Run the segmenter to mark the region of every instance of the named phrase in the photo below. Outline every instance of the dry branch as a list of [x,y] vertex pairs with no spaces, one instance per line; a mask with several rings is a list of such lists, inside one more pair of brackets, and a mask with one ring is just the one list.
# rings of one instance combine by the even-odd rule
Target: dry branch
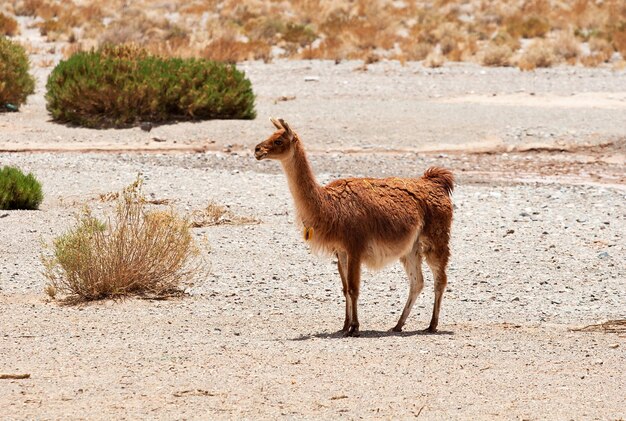
[[570,329],[571,331],[588,332],[593,332],[616,333],[626,333],[626,319],[620,319],[616,320],[609,320],[605,322],[597,324],[593,324],[578,328],[574,328]]
[[30,378],[30,374],[0,374],[0,379],[26,379]]

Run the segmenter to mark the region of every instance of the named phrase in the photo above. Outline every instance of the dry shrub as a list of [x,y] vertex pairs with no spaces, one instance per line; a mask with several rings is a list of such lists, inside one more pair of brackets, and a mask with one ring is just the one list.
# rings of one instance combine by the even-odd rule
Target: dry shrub
[[[622,58],[626,58],[626,20],[622,23],[623,27],[620,31],[614,32],[612,36],[612,41],[614,49],[621,54]],[[626,19],[626,14],[625,17]]]
[[613,54],[613,48],[610,43],[606,40],[601,38],[591,38],[589,41],[590,54],[584,56],[580,58],[582,64],[587,67],[596,67],[603,63],[608,62],[611,58]]
[[533,70],[536,68],[543,68],[550,67],[556,62],[553,47],[546,40],[538,40],[531,43],[520,58],[518,65],[521,70]]
[[498,45],[491,43],[485,47],[483,53],[482,64],[486,66],[503,67],[511,65],[511,59],[513,53],[511,49],[508,45]]
[[157,211],[148,209],[141,188],[142,182],[139,178],[135,183],[124,189],[117,203],[115,212],[105,221],[96,218],[88,208],[78,218],[76,226],[53,241],[53,257],[41,256],[49,283],[45,291],[50,295],[63,294],[77,300],[95,300],[120,297],[132,294],[158,297],[175,293],[180,283],[191,278],[198,268],[197,261],[198,249],[194,242],[188,221],[178,216],[173,210]]
[[513,52],[519,49],[521,45],[519,38],[511,36],[510,34],[504,31],[500,31],[490,40],[497,45],[505,45],[509,47]]
[[233,64],[239,62],[251,59],[258,60],[262,60],[266,62],[270,62],[270,45],[261,41],[241,42],[228,37],[217,39],[208,44],[200,54],[201,57],[211,60]]
[[443,66],[445,59],[443,55],[440,52],[436,51],[432,51],[426,58],[423,63],[425,67],[436,68]]
[[626,68],[626,60],[622,59],[614,62],[612,68],[615,71],[624,71]]
[[4,14],[0,12],[0,36],[4,35],[11,37],[19,33],[17,21],[11,17]]
[[129,9],[118,19],[112,21],[98,36],[98,42],[100,46],[108,45],[135,44],[144,47],[152,52],[159,49],[164,49],[163,44],[168,44],[170,49],[185,48],[189,43],[189,32],[180,26],[172,23],[166,19],[153,19],[147,16],[143,10],[139,9]]
[[603,62],[608,62],[613,54],[613,49],[611,45],[607,40],[600,38],[592,38],[589,42],[589,46],[591,53],[597,55],[601,58]]
[[560,32],[557,36],[553,44],[554,50],[555,55],[561,58],[571,64],[574,64],[581,51],[579,43],[575,36],[569,32]]
[[190,217],[191,225],[192,227],[197,228],[220,225],[236,225],[257,224],[261,222],[259,220],[251,217],[244,217],[236,215],[225,207],[212,202],[210,202],[205,209],[193,211]]
[[417,42],[412,38],[403,40],[404,41],[400,43],[400,47],[403,53],[404,58],[409,61],[420,61],[425,59],[434,47],[430,44],[425,42]]
[[[448,61],[479,59],[476,43],[490,40],[498,44],[507,44],[513,52],[518,51],[520,38],[553,38],[557,31],[572,31],[582,41],[600,36],[612,43],[612,47],[626,56],[625,1],[621,0],[520,0],[513,2],[450,0],[425,1],[349,0],[316,2],[309,0],[278,1],[258,0],[202,0],[162,2],[144,2],[80,0],[12,0],[4,11],[10,11],[13,3],[15,13],[37,17],[39,22],[56,21],[45,29],[49,38],[63,40],[77,34],[80,42],[100,41],[96,44],[135,42],[157,54],[188,57],[211,53],[231,62],[254,58],[270,59],[270,46],[280,47],[281,55],[294,58],[363,59],[373,52],[387,59],[395,54],[402,60],[423,60],[436,46]],[[557,56],[574,63],[573,49],[566,46],[565,50],[555,52]],[[213,43],[214,53],[205,51],[208,44]],[[174,25],[173,19],[157,17],[177,15]]]
[[528,16],[524,16],[521,14],[510,17],[507,26],[507,30],[512,36],[517,37],[530,38],[543,37],[551,28],[550,24],[547,18],[543,16],[534,15]]
[[53,18],[57,15],[60,8],[58,4],[43,0],[23,0],[16,2],[14,10],[16,15],[21,16],[41,17],[45,20]]

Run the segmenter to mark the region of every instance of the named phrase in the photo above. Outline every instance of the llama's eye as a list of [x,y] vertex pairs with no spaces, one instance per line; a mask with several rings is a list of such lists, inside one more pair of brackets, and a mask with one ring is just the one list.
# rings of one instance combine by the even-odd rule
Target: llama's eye
[[275,140],[274,145],[279,146],[283,144],[283,141],[281,140]]

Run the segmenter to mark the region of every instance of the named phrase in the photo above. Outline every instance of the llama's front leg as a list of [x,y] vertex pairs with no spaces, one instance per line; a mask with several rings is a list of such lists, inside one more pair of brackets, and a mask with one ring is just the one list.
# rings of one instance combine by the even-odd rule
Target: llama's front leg
[[347,269],[347,253],[337,253],[338,265],[338,270],[341,278],[342,284],[342,291],[344,296],[345,302],[345,318],[343,327],[341,332],[345,333],[349,330],[351,314],[352,313],[351,306],[351,300],[348,294]]
[[345,332],[345,336],[359,336],[359,326],[357,304],[360,288],[360,257],[348,256],[347,263],[347,273],[348,297],[351,304],[350,309],[351,310],[349,326],[347,332]]

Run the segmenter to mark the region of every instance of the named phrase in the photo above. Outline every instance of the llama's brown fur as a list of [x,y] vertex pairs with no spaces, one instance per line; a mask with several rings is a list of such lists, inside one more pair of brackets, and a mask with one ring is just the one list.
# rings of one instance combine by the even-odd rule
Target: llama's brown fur
[[379,268],[397,259],[402,262],[410,281],[409,297],[394,331],[401,331],[415,301],[424,286],[421,269],[422,259],[426,260],[433,273],[435,282],[435,301],[429,331],[436,332],[442,296],[447,283],[446,268],[450,254],[449,243],[452,214],[451,194],[454,184],[453,174],[445,169],[434,167],[427,170],[421,178],[353,178],[336,180],[325,186],[320,186],[315,178],[298,135],[282,120],[272,120],[278,131],[255,147],[256,159],[277,159],[283,165],[295,203],[298,218],[311,235],[309,240],[314,251],[337,256],[346,304],[346,314],[343,331],[347,335],[358,335],[357,301],[359,293],[361,262],[372,268]]

